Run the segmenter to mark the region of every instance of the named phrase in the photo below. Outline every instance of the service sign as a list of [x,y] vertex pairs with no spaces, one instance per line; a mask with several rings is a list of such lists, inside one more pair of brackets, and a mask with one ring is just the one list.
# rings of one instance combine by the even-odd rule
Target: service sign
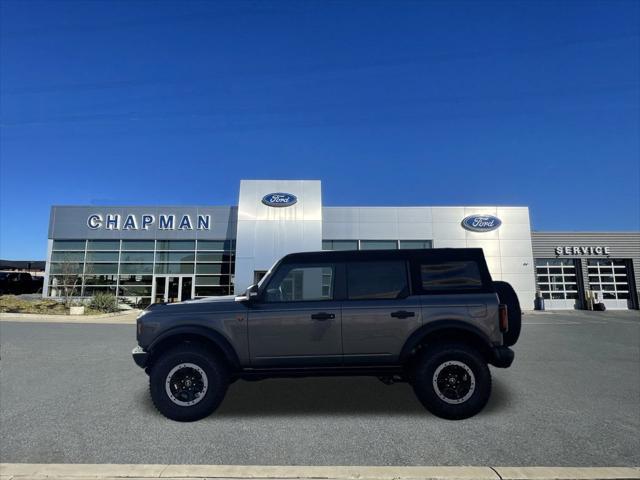
[[294,194],[286,193],[279,192],[277,193],[272,193],[265,195],[262,199],[262,204],[272,207],[286,207],[291,206],[297,203],[297,198]]
[[611,250],[609,246],[555,246],[555,252],[557,256],[566,256],[570,255],[577,256],[600,256],[604,255],[608,256],[611,254]]
[[500,219],[492,215],[471,215],[464,218],[461,223],[462,227],[469,231],[478,232],[487,232],[495,230],[500,227],[502,223]]

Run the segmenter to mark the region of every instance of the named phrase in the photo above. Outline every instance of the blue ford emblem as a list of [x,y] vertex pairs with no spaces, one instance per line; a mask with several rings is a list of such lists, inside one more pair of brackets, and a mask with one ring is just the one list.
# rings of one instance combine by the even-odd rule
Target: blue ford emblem
[[297,203],[297,198],[295,195],[287,193],[271,193],[266,195],[262,199],[262,203],[268,206],[275,207],[287,207],[293,205]]
[[461,223],[463,227],[467,230],[477,232],[488,232],[496,229],[500,227],[502,223],[500,219],[494,216],[490,215],[471,215],[464,218]]

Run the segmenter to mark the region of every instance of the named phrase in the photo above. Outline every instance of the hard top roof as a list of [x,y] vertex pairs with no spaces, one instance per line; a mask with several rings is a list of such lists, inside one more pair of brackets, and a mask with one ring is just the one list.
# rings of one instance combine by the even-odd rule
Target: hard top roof
[[431,249],[407,249],[385,250],[349,250],[304,252],[288,254],[281,260],[284,262],[307,262],[365,260],[399,259],[422,258],[427,258],[431,261],[439,259],[450,261],[456,259],[479,259],[484,260],[483,250],[480,248],[433,248]]

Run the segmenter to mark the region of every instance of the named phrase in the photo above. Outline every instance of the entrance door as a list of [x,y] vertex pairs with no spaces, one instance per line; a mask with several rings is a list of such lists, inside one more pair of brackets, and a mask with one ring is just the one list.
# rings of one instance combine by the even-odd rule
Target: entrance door
[[161,302],[168,303],[178,302],[188,300],[192,298],[193,282],[193,276],[156,276],[154,279],[154,302],[157,303]]

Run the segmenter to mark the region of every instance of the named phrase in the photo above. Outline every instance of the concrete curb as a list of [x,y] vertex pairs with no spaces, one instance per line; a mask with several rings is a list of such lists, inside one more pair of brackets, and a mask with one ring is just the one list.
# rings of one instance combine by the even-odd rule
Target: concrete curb
[[141,310],[128,310],[130,311],[104,314],[90,315],[54,315],[38,314],[16,313],[10,313],[4,312],[0,313],[0,321],[5,322],[47,323],[73,323],[88,324],[92,323],[109,324],[135,324],[135,320]]
[[1,463],[0,468],[0,476],[3,480],[82,479],[178,479],[212,478],[217,479],[291,479],[382,480],[398,480],[402,479],[415,480],[635,480],[640,479],[640,468],[634,467],[480,467],[372,466],[252,466],[230,465],[187,465],[99,464],[19,464]]

